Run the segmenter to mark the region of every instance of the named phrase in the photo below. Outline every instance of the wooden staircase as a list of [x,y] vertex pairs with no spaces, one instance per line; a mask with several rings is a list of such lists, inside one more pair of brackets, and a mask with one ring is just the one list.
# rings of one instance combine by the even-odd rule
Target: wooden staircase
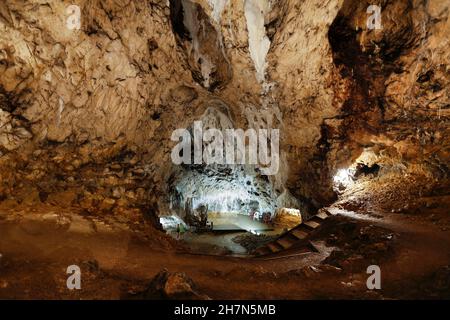
[[286,250],[290,248],[295,245],[308,244],[307,240],[313,231],[317,230],[325,220],[333,214],[325,210],[321,209],[317,214],[305,222],[285,233],[275,240],[270,242],[263,246],[256,249],[253,253],[255,257],[268,255],[277,253],[281,251]]

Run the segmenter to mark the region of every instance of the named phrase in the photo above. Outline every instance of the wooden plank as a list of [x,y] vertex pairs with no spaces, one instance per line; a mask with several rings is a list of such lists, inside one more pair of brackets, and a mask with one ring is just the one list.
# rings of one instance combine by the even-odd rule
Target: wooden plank
[[328,215],[323,211],[320,212],[315,216],[323,220],[327,219],[328,217]]
[[277,238],[277,243],[283,247],[285,249],[287,249],[291,247],[295,242],[290,240],[286,237],[278,239]]
[[290,233],[297,238],[301,240],[305,239],[308,235],[308,233],[304,231],[297,229],[295,229],[290,232]]
[[271,251],[275,253],[281,251],[282,247],[281,249],[280,246],[275,244],[275,243],[272,242],[272,243],[267,244],[267,246]]
[[320,226],[320,223],[313,221],[307,221],[303,224],[313,229],[315,229]]

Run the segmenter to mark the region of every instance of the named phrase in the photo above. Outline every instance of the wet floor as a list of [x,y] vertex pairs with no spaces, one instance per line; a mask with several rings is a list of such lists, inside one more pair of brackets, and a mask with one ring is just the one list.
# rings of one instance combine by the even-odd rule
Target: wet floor
[[181,234],[173,231],[169,233],[172,237],[185,243],[192,251],[196,253],[218,255],[246,255],[250,252],[238,243],[232,240],[241,235],[250,234],[274,235],[281,234],[284,230],[273,227],[260,221],[253,219],[247,215],[232,213],[215,213],[208,216],[208,220],[212,224],[213,228],[211,232],[196,233],[187,231]]

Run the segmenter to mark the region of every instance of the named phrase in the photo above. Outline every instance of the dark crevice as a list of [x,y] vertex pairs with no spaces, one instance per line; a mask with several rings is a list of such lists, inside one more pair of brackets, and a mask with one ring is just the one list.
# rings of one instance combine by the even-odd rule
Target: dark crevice
[[10,113],[14,112],[18,107],[19,105],[18,98],[14,95],[12,93],[8,92],[1,86],[0,87],[0,109],[1,109]]
[[189,33],[184,24],[184,15],[183,11],[182,2],[181,0],[170,0],[170,19],[173,31],[180,39],[186,39],[190,40],[190,38]]
[[[193,80],[195,81],[210,91],[222,88],[229,82],[232,76],[232,71],[221,47],[220,36],[210,20],[210,18],[201,5],[193,1],[183,4],[191,6],[193,16],[192,18],[198,25],[197,44],[198,48],[198,52],[193,52],[188,42],[192,42],[191,34],[184,24],[184,10],[182,0],[170,0],[170,17],[172,29],[178,45],[184,53],[184,56],[191,72]],[[202,73],[202,65],[211,63],[213,67],[208,77],[209,81],[205,85],[205,79]],[[202,60],[207,58],[209,61]]]
[[340,15],[338,16],[330,27],[328,37],[333,53],[334,64],[338,67],[342,78],[351,79],[351,91],[349,99],[343,104],[343,112],[346,114],[356,114],[367,111],[376,103],[376,99],[370,95],[369,90],[372,86],[371,80],[376,77],[372,68],[370,58],[362,51],[357,39],[358,33],[352,26],[348,18]]

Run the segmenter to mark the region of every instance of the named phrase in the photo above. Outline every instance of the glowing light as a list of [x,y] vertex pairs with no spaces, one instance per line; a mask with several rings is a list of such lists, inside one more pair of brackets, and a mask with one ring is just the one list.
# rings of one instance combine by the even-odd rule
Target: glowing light
[[284,207],[277,210],[277,214],[286,214],[294,216],[298,216],[301,217],[301,213],[299,209],[291,208],[284,208]]
[[198,198],[193,198],[193,204],[194,208],[201,204],[208,204],[209,208],[209,211],[226,212],[239,212],[238,202],[243,201],[249,201],[250,199],[248,195],[244,192],[240,192],[224,190],[220,193],[215,193],[204,195]]
[[333,179],[335,184],[341,184],[345,186],[346,186],[352,182],[352,171],[349,169],[339,169]]
[[163,216],[159,218],[159,220],[164,230],[174,229],[175,230],[179,224],[183,225],[185,228],[189,228],[188,227],[182,219],[175,215],[166,215],[168,216]]

